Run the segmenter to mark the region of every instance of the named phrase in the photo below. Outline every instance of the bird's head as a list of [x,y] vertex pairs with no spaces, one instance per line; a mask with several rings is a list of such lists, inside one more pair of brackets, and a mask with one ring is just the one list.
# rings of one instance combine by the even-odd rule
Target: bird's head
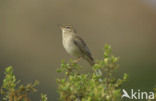
[[74,30],[72,25],[61,25],[59,26],[63,33],[64,32],[73,32]]

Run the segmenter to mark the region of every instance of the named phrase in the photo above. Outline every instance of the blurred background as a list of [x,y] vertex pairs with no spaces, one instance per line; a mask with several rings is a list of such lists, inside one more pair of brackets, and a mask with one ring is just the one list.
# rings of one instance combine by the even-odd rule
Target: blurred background
[[[103,48],[106,43],[110,44],[113,48],[113,52],[115,55],[120,57],[120,67],[117,76],[121,77],[126,72],[129,76],[128,80],[123,86],[123,88],[128,89],[140,89],[143,91],[151,91],[156,84],[156,52],[156,1],[154,0],[0,0],[0,80],[4,79],[3,78],[3,72],[5,67],[12,65],[14,69],[17,79],[22,79],[22,83],[28,83],[34,80],[39,80],[40,82],[39,88],[41,92],[47,93],[50,101],[57,101],[58,99],[56,80],[60,74],[56,73],[56,69],[60,67],[61,60],[65,60],[67,61],[71,58],[65,51],[62,45],[62,37],[61,32],[57,26],[59,24],[72,24],[75,28],[80,36],[85,39],[95,59],[101,59],[103,56]],[[33,101],[39,101],[39,93],[33,95]],[[88,62],[81,60],[81,64],[82,64],[87,68],[89,68]]]

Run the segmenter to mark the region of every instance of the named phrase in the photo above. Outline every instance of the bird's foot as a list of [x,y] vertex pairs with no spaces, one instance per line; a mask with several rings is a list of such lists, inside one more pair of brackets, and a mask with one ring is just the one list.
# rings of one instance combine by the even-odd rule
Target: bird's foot
[[75,60],[74,59],[73,63],[77,64],[80,60],[82,58],[79,58]]

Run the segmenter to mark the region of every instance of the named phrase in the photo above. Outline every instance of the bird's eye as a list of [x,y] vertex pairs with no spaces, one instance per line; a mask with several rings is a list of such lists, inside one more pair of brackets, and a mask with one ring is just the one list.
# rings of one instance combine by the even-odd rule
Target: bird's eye
[[70,29],[70,27],[68,26],[65,28]]

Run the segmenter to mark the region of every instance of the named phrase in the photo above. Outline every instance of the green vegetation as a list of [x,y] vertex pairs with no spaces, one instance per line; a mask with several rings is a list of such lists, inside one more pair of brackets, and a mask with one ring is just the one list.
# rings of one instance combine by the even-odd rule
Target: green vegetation
[[[0,92],[2,96],[3,100],[4,101],[31,101],[30,97],[29,96],[30,93],[33,93],[37,91],[36,87],[39,83],[38,81],[34,81],[34,83],[32,83],[25,85],[20,84],[20,81],[18,80],[16,80],[16,78],[13,72],[13,68],[10,66],[6,68],[5,71],[5,77],[3,81],[3,83],[0,90],[2,91]],[[41,94],[41,101],[47,101],[47,96],[45,94]]]
[[[83,73],[79,70],[81,70],[84,68],[72,61],[68,63],[63,62],[58,70],[59,73],[63,73],[65,75],[61,78],[57,79],[58,88],[58,92],[60,96],[59,100],[62,101],[120,101],[121,99],[121,86],[123,83],[127,78],[127,74],[124,74],[122,78],[115,78],[113,74],[117,69],[119,67],[118,62],[119,59],[112,54],[112,50],[110,46],[106,45],[103,59],[97,61],[95,65],[87,69],[91,69],[91,72],[87,73]],[[1,89],[1,95],[3,99],[3,101],[31,101],[31,97],[29,95],[36,92],[37,90],[36,86],[38,86],[39,82],[37,81],[33,82],[35,83],[30,83],[26,85],[22,85],[20,81],[15,79],[16,78],[13,72],[13,68],[10,66],[5,69],[4,75],[5,75],[0,91]],[[47,95],[45,94],[41,94],[41,101],[47,101]]]
[[[61,68],[58,69],[58,72],[61,72],[65,74],[65,77],[57,79],[58,86],[58,90],[60,95],[60,101],[120,101],[121,99],[121,91],[120,87],[127,78],[127,74],[124,74],[122,79],[118,78],[116,78],[113,76],[113,72],[119,67],[118,64],[118,57],[116,57],[112,54],[112,50],[110,46],[108,45],[106,45],[103,59],[97,61],[95,65],[91,68],[89,69],[92,69],[92,72],[88,73],[82,73],[81,74],[80,69],[83,69],[83,67],[81,67],[77,64],[72,61],[69,63],[63,63],[61,64]],[[103,73],[100,75],[97,74],[97,71],[99,71]]]

